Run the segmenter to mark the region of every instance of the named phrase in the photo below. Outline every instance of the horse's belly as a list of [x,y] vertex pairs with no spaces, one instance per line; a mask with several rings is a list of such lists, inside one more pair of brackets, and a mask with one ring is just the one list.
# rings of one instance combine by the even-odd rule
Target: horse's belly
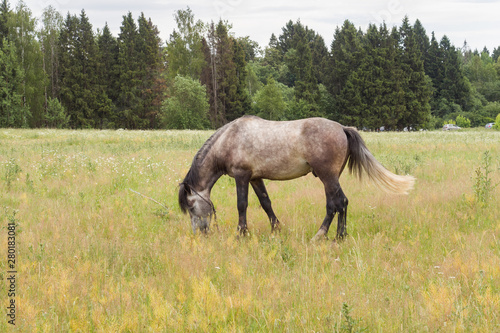
[[252,178],[258,179],[260,178],[274,180],[288,180],[297,178],[305,175],[311,172],[313,170],[308,163],[304,160],[299,160],[295,161],[287,161],[287,163],[275,163],[275,162],[263,164],[261,167],[256,167],[252,172]]

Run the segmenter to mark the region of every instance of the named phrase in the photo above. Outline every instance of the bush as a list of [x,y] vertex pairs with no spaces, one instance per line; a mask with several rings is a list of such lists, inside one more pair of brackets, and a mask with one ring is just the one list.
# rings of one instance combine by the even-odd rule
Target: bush
[[271,120],[283,120],[285,115],[286,105],[284,100],[283,95],[281,90],[272,77],[269,77],[266,85],[257,92],[254,99],[255,101],[254,107],[260,117]]
[[463,128],[470,128],[471,126],[471,121],[467,118],[461,115],[458,115],[456,119],[456,125]]
[[495,122],[493,126],[494,129],[499,130],[500,130],[500,113],[499,113],[496,118]]
[[194,80],[188,77],[177,75],[170,91],[170,98],[164,101],[162,108],[162,116],[164,126],[169,129],[205,129],[209,127],[208,114],[209,108],[209,104],[207,100],[206,89],[198,80]]
[[44,116],[44,119],[46,123],[47,127],[54,128],[65,128],[68,126],[70,118],[66,111],[60,102],[57,98],[49,98],[47,106],[47,111]]
[[494,184],[491,177],[492,169],[491,171],[492,158],[488,151],[484,151],[482,159],[482,165],[475,170],[475,174],[473,188],[477,202],[485,206],[487,205],[489,200],[492,196],[494,190],[498,184]]
[[443,120],[433,115],[431,115],[427,121],[427,122],[422,125],[423,129],[431,130],[434,129],[438,129],[442,127],[443,126],[442,124]]
[[500,102],[490,102],[484,106],[482,110],[482,112],[485,116],[492,117],[492,118],[499,113],[500,113]]

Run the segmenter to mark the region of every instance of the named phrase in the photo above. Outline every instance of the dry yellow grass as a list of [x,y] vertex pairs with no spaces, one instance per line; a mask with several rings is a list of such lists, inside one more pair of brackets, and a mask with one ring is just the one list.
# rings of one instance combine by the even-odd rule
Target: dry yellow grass
[[[349,199],[347,240],[340,244],[329,242],[310,243],[324,216],[324,194],[320,181],[311,175],[290,182],[272,182],[267,185],[277,214],[284,225],[280,234],[271,235],[268,221],[252,192],[248,214],[251,236],[243,239],[236,238],[237,214],[234,181],[224,176],[214,187],[212,198],[217,209],[219,230],[206,237],[192,235],[188,218],[180,213],[176,203],[177,186],[185,174],[196,151],[211,132],[182,132],[14,130],[0,129],[0,206],[2,219],[0,271],[4,281],[7,270],[7,222],[14,217],[17,223],[17,315],[15,328],[8,324],[5,316],[0,322],[0,331],[11,329],[24,332],[158,332],[209,331],[218,332],[347,331],[350,323],[352,331],[409,332],[434,331],[494,332],[500,330],[500,186],[494,189],[487,204],[479,202],[473,188],[475,172],[486,150],[492,157],[490,177],[493,183],[500,183],[500,132],[480,130],[452,133],[431,132],[415,133],[362,133],[369,149],[390,170],[414,175],[418,179],[415,188],[408,196],[389,195],[346,174],[341,177],[341,183]],[[128,190],[130,188],[165,203],[168,210]],[[7,306],[7,285],[3,282],[0,292],[3,309]],[[351,313],[342,312],[343,304],[349,305]]]

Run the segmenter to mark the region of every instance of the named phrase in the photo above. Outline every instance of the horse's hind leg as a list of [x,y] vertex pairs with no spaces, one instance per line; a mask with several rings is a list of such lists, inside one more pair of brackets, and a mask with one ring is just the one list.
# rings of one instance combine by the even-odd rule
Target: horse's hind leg
[[326,215],[320,228],[312,240],[316,240],[326,236],[330,227],[332,221],[336,213],[338,213],[337,240],[342,240],[347,235],[346,228],[346,217],[348,201],[341,188],[337,179],[332,179],[328,180],[322,180],[325,186],[326,202]]
[[348,200],[341,189],[340,188],[339,194],[336,199],[337,203],[337,207],[339,207],[338,213],[337,236],[336,236],[339,241],[344,239],[347,235],[346,225],[347,223],[347,212]]
[[256,194],[259,200],[262,207],[268,216],[271,224],[272,231],[280,230],[280,224],[273,210],[271,205],[271,201],[268,194],[264,183],[262,179],[257,179],[259,180],[254,180],[250,183]]

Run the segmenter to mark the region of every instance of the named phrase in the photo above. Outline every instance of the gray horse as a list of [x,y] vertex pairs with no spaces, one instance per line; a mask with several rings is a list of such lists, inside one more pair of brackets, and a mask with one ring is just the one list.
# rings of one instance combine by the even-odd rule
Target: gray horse
[[224,173],[236,179],[237,205],[239,216],[238,230],[243,235],[248,232],[246,216],[249,183],[254,190],[262,207],[267,214],[273,231],[279,229],[280,224],[273,210],[263,179],[278,180],[289,180],[303,176],[311,172],[323,182],[326,195],[326,215],[315,239],[326,236],[334,216],[338,212],[337,239],[341,241],[346,235],[346,216],[348,201],[339,184],[339,178],[347,163],[351,172],[361,178],[363,171],[378,185],[389,192],[405,194],[413,187],[414,177],[396,175],[384,168],[369,151],[357,130],[323,118],[314,118],[291,121],[269,121],[253,116],[244,116],[220,128],[208,139],[194,157],[191,167],[180,186],[178,199],[181,210],[190,214],[193,233],[199,228],[204,234],[209,230],[210,222],[215,209],[210,197],[211,188]]

